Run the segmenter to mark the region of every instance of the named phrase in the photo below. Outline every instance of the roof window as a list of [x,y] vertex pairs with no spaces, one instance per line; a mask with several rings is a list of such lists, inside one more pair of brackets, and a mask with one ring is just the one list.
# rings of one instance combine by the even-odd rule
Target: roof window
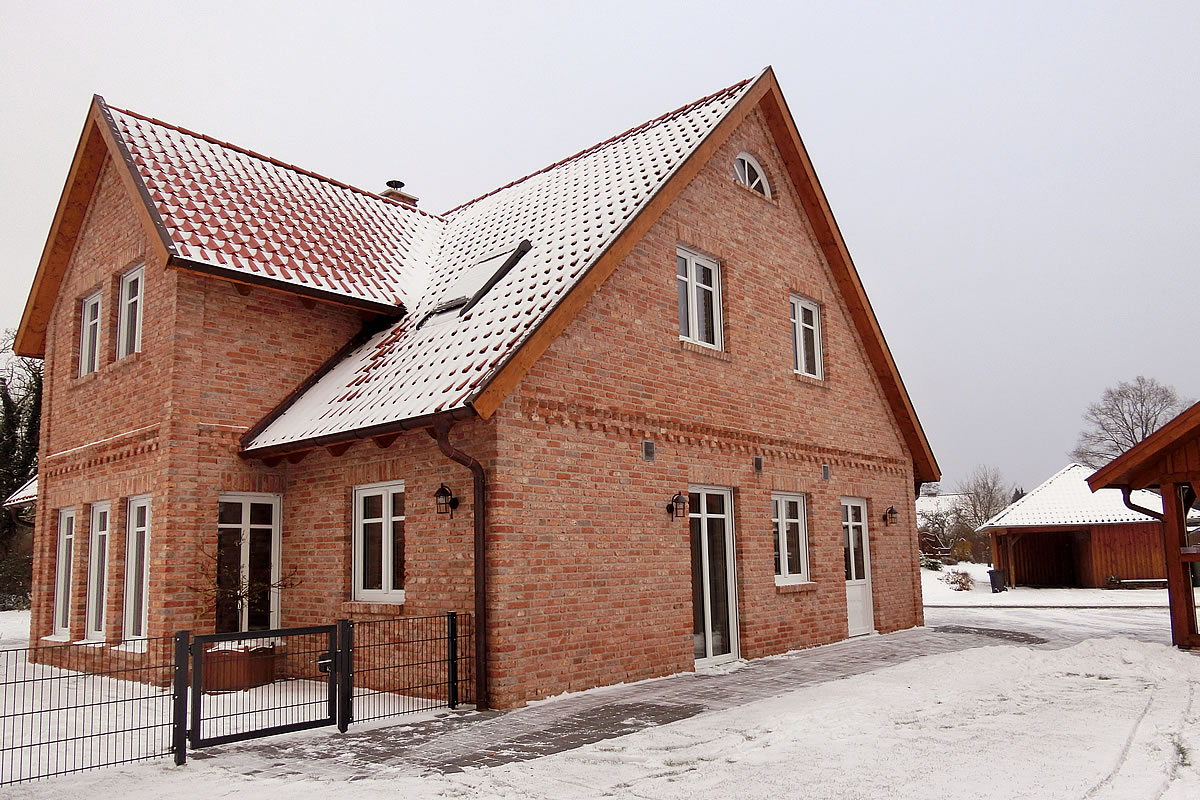
[[486,257],[460,272],[448,287],[444,294],[445,298],[434,308],[432,314],[457,309],[460,314],[466,313],[494,286],[506,275],[531,248],[530,240],[523,240],[514,250],[495,253]]
[[769,198],[771,197],[771,192],[765,176],[765,172],[755,158],[744,151],[736,157],[734,165],[734,177],[740,184]]

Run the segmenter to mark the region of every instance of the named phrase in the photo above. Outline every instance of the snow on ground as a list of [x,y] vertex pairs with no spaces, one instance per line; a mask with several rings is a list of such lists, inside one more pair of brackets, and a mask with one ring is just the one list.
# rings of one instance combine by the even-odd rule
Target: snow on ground
[[370,800],[374,798],[561,798],[609,796],[667,799],[705,796],[748,798],[803,795],[809,798],[885,797],[896,800],[938,797],[1070,799],[1160,798],[1178,800],[1200,796],[1200,722],[1193,698],[1200,683],[1200,658],[1166,646],[1123,639],[1094,639],[1056,651],[1004,645],[922,658],[855,677],[812,686],[726,711],[711,713],[532,761],[445,775],[379,774],[376,778],[349,782],[323,780],[306,774],[306,762],[297,760],[295,777],[265,778],[241,774],[236,750],[177,769],[161,762],[113,768],[6,789],[8,797],[30,800],[83,794],[153,800],[288,796],[289,800]]
[[23,647],[27,646],[28,635],[30,626],[30,611],[0,611],[0,647],[10,648]]
[[[1035,606],[1062,607],[1129,607],[1133,606],[1168,607],[1167,591],[1163,589],[1096,589],[1016,587],[1000,593],[991,593],[989,574],[990,565],[962,562],[956,565],[946,566],[941,572],[925,569],[921,570],[922,588],[925,606],[960,606],[1024,607]],[[941,579],[952,570],[967,571],[975,582],[971,591],[955,591]]]

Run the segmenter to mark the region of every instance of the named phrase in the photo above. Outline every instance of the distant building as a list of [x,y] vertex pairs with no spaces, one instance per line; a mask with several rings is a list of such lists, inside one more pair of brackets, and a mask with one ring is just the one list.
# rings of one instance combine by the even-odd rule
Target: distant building
[[[1073,462],[980,526],[977,531],[990,533],[996,569],[1006,569],[1009,585],[1099,588],[1110,586],[1156,585],[1166,577],[1159,521],[1127,507],[1119,490],[1107,489],[1092,493],[1086,481],[1092,470]],[[1156,512],[1162,511],[1161,497],[1151,491],[1133,492],[1134,504]]]

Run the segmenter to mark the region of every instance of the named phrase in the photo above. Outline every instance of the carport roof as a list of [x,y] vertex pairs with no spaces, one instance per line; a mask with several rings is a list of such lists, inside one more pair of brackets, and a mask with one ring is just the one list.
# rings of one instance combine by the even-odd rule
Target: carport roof
[[[1092,470],[1082,465],[1072,462],[1043,483],[990,519],[976,530],[981,531],[1000,528],[1154,522],[1152,518],[1129,509],[1123,502],[1122,493],[1115,489],[1103,489],[1093,493],[1086,481]],[[1161,496],[1149,491],[1134,491],[1131,497],[1132,502],[1153,511],[1162,511]]]

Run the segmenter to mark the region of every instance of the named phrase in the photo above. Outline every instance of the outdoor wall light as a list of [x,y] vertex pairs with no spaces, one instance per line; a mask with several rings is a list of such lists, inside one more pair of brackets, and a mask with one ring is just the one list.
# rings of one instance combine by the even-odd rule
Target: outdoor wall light
[[882,520],[885,525],[890,525],[898,523],[898,513],[894,506],[889,506],[885,513],[883,515]]
[[448,514],[451,519],[453,518],[453,512],[459,505],[459,500],[443,482],[436,491],[434,495],[436,503],[437,515],[444,515]]
[[666,506],[666,510],[669,516],[673,518],[684,518],[688,516],[688,500],[686,496],[680,492],[676,492]]

